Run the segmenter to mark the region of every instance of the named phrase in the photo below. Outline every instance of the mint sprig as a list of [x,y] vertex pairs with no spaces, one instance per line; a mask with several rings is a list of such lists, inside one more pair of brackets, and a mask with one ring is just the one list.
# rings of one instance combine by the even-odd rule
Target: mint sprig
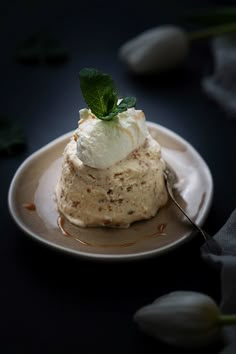
[[26,144],[25,138],[23,133],[19,126],[16,123],[11,121],[4,117],[0,116],[0,156],[8,156],[13,155],[18,152],[22,151]]
[[120,113],[124,112],[129,108],[134,107],[136,103],[136,97],[125,97],[118,105],[118,94],[113,80],[109,75],[98,70],[93,68],[84,68],[79,72],[80,86],[84,99],[86,103],[96,117],[100,119],[108,121],[111,120]]

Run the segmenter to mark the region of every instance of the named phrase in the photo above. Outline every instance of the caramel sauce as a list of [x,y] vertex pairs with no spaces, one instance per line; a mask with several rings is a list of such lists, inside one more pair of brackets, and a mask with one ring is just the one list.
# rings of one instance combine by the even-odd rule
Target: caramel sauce
[[[140,129],[138,125],[139,124],[135,125],[135,129],[136,129],[138,136],[140,133]],[[137,121],[140,120],[140,119],[139,115],[134,115],[134,119]],[[144,118],[144,114],[142,112],[141,119],[143,118]]]
[[140,114],[140,117],[139,114],[136,114],[133,116],[136,121],[140,119],[140,118],[143,119],[145,118],[145,116],[142,110],[141,113],[139,110]]
[[135,128],[138,136],[140,133],[140,129],[138,125],[135,125]]
[[201,199],[198,209],[198,214],[199,212],[202,208],[204,204],[206,196],[206,192],[204,192],[201,198]]
[[165,230],[166,226],[166,224],[160,224],[159,226],[158,224],[157,231],[155,233],[148,235],[143,236],[143,238],[153,238],[159,236],[166,236],[166,233],[162,232]]
[[96,116],[93,114],[91,112],[89,117],[85,119],[85,118],[80,119],[78,123],[79,126],[83,124],[85,121],[93,119],[96,119]]
[[85,121],[85,119],[81,119],[78,123],[79,126],[83,124]]
[[93,247],[103,248],[107,248],[120,247],[120,248],[132,246],[143,239],[152,238],[160,236],[165,236],[166,234],[162,232],[165,230],[166,226],[167,225],[163,224],[158,225],[157,231],[151,235],[147,235],[139,237],[137,240],[124,243],[98,244],[93,244],[86,242],[71,234],[66,230],[64,226],[65,222],[65,218],[62,215],[58,216],[57,223],[60,230],[64,236],[69,237],[73,239],[86,246]]
[[166,226],[166,224],[163,224],[163,223],[159,225],[158,228],[159,231],[162,232],[165,230]]
[[78,140],[78,134],[76,133],[74,133],[73,138],[75,142]]
[[22,206],[26,209],[30,211],[35,211],[36,209],[36,207],[34,203],[23,203]]
[[80,239],[72,235],[66,230],[65,229],[64,227],[65,219],[63,216],[58,216],[57,223],[59,228],[64,236],[72,238],[84,245],[89,246],[93,246],[90,243],[83,241]]
[[117,128],[121,131],[127,134],[131,140],[134,145],[134,143],[133,137],[130,131],[129,130],[118,125],[117,124]]

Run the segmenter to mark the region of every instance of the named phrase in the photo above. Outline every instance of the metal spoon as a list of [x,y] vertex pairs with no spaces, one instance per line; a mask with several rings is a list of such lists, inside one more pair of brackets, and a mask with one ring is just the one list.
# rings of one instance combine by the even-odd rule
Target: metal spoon
[[194,222],[187,214],[179,204],[176,200],[173,194],[172,188],[173,182],[176,177],[171,170],[172,169],[166,168],[164,172],[164,176],[165,182],[169,195],[174,203],[181,211],[193,226],[201,233],[204,238],[206,242],[206,244],[210,253],[217,255],[222,255],[223,251],[221,247],[216,240]]

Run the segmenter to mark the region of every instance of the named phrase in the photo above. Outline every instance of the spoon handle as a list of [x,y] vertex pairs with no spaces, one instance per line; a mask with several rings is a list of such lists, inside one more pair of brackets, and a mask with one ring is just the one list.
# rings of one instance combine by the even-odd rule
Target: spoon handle
[[173,194],[171,185],[170,184],[168,177],[169,177],[168,171],[165,171],[164,173],[164,177],[168,193],[174,203],[180,210],[185,216],[188,220],[198,231],[203,237],[204,238],[209,251],[210,252],[216,255],[221,255],[222,253],[222,249],[218,242],[205,231],[194,222],[184,210],[176,200]]

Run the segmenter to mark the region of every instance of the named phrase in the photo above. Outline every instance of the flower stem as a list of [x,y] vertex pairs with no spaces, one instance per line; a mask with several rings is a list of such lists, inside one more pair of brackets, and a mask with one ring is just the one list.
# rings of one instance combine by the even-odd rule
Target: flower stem
[[221,315],[219,319],[220,326],[221,325],[236,325],[236,315]]
[[236,32],[236,23],[229,23],[231,24],[227,24],[210,27],[206,29],[198,31],[189,32],[188,35],[189,42],[190,41],[195,41],[193,40],[203,39],[215,36],[223,35],[224,34]]

